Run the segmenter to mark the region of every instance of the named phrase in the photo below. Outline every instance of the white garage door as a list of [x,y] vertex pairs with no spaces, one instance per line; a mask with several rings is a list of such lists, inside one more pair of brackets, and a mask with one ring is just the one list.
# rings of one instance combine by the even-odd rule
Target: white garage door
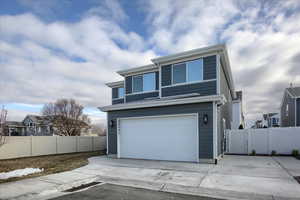
[[198,119],[196,113],[191,115],[161,116],[137,118],[119,119],[118,144],[118,157],[123,158],[149,159],[158,160],[185,161],[198,162]]

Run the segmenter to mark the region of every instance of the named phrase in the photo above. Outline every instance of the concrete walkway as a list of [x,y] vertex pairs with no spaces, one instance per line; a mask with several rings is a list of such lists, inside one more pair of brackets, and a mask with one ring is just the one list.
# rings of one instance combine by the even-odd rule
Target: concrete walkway
[[300,186],[292,176],[300,175],[300,161],[290,157],[265,157],[243,156],[226,156],[220,161],[218,165],[172,162],[135,160],[125,159],[114,159],[104,156],[89,158],[90,164],[86,166],[72,171],[31,179],[10,183],[0,185],[0,199],[44,199],[55,196],[61,195],[63,190],[89,182],[96,181],[134,187],[154,190],[213,197],[217,198],[236,199],[300,199]]

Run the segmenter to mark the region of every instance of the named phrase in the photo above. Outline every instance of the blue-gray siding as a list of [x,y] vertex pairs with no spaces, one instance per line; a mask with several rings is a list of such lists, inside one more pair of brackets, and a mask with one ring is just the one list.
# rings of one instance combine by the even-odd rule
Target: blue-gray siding
[[206,81],[208,82],[204,82],[189,84],[175,86],[171,86],[163,88],[162,89],[162,97],[169,96],[179,95],[186,94],[194,93],[198,93],[202,96],[211,95],[215,95],[217,91],[216,90],[216,81]]
[[212,79],[216,79],[216,64],[217,66],[216,57],[214,54],[213,56],[205,57],[203,60],[204,68],[203,75],[203,79],[206,80]]
[[118,98],[118,88],[112,88],[112,98]]
[[112,104],[117,104],[124,103],[124,99],[123,98],[121,99],[114,99],[112,100]]
[[[193,113],[198,113],[199,119],[199,159],[212,159],[213,157],[213,103],[199,103],[197,104],[178,105],[172,106],[158,107],[138,109],[127,110],[115,111],[108,112],[107,119],[108,117],[108,146],[109,154],[117,154],[117,118],[134,117],[150,116],[163,115],[180,114]],[[204,114],[208,114],[208,124],[203,124],[203,118]],[[109,126],[109,123],[112,119],[114,126],[112,127]]]
[[126,90],[126,94],[131,94],[132,92],[132,76],[129,76],[125,78],[125,84]]
[[297,122],[297,126],[300,126],[300,98],[298,98],[297,101],[296,114],[297,112],[297,120],[296,118]]
[[[283,102],[281,108],[281,126],[284,127],[290,127],[295,126],[295,99],[290,96],[287,92],[285,92]],[[286,110],[287,104],[288,106],[288,113]]]
[[[218,155],[222,154],[223,153],[224,145],[224,128],[229,129],[231,128],[232,114],[232,98],[229,87],[229,82],[225,75],[224,71],[221,64],[220,69],[220,94],[223,94],[225,97],[227,101],[225,104],[218,108],[218,130],[217,128],[218,134],[218,142],[217,140],[218,148]],[[225,120],[225,126],[227,127],[224,127],[223,120],[224,118]]]
[[136,94],[127,95],[126,98],[126,103],[130,102],[143,100],[149,98],[154,98],[159,96],[159,92],[157,91],[155,92],[151,92]]
[[171,73],[172,73],[171,71],[172,65],[164,65],[166,66],[162,66],[161,71],[161,80],[162,78],[161,82],[162,86],[166,86],[171,85]]

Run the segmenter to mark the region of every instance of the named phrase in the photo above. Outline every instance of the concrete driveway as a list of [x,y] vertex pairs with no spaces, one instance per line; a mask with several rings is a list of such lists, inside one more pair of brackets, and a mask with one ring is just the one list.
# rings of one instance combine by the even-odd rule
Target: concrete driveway
[[90,158],[88,165],[71,171],[8,183],[0,184],[0,199],[47,199],[67,194],[65,190],[95,181],[110,184],[135,188],[146,189],[162,192],[178,193],[187,195],[206,196],[222,199],[300,199],[300,186],[292,176],[300,176],[300,161],[292,157],[228,156],[219,161],[218,165],[208,164],[156,161],[135,160],[127,159],[115,159],[104,156]]
[[300,161],[292,157],[274,157],[252,156],[240,156],[226,155],[223,159],[219,161],[218,165],[175,162],[138,160],[124,159],[115,159],[104,156],[91,158],[90,165],[74,170],[74,172],[82,173],[88,175],[97,175],[99,179],[105,182],[130,186],[139,187],[163,191],[184,193],[187,194],[206,195],[220,198],[224,197],[241,199],[240,198],[252,199],[254,198],[272,199],[276,197],[300,198],[300,185],[292,176],[300,176]]

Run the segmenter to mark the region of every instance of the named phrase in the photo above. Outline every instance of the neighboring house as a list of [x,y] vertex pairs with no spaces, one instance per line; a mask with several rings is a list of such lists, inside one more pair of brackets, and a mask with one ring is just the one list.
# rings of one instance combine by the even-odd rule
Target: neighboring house
[[265,128],[278,127],[280,126],[280,117],[279,113],[266,113],[268,114],[263,114],[262,126]]
[[280,112],[281,126],[284,127],[291,127],[300,126],[300,87],[290,87],[285,89],[282,100],[280,108]]
[[209,162],[216,161],[224,153],[224,129],[231,129],[232,119],[232,99],[236,99],[236,95],[228,55],[225,45],[216,45],[157,58],[151,60],[154,64],[123,70],[117,72],[126,80],[107,84],[112,90],[112,104],[98,109],[107,112],[108,131],[107,136],[107,154],[116,155],[120,158],[128,158],[162,160],[198,162],[202,161]]
[[254,124],[251,128],[263,128],[263,121],[261,120],[256,120]]
[[244,129],[245,127],[245,121],[243,111],[243,104],[242,91],[237,91],[236,93],[236,97],[232,102],[232,129],[238,129],[242,126]]
[[9,121],[5,122],[5,129],[7,130],[6,134],[10,136],[20,136],[25,135],[26,131],[26,127],[22,122],[12,121]]
[[31,136],[29,135],[38,136],[50,136],[54,135],[54,131],[52,126],[50,118],[46,116],[32,115],[27,115],[23,121],[23,123],[26,127],[26,136]]

